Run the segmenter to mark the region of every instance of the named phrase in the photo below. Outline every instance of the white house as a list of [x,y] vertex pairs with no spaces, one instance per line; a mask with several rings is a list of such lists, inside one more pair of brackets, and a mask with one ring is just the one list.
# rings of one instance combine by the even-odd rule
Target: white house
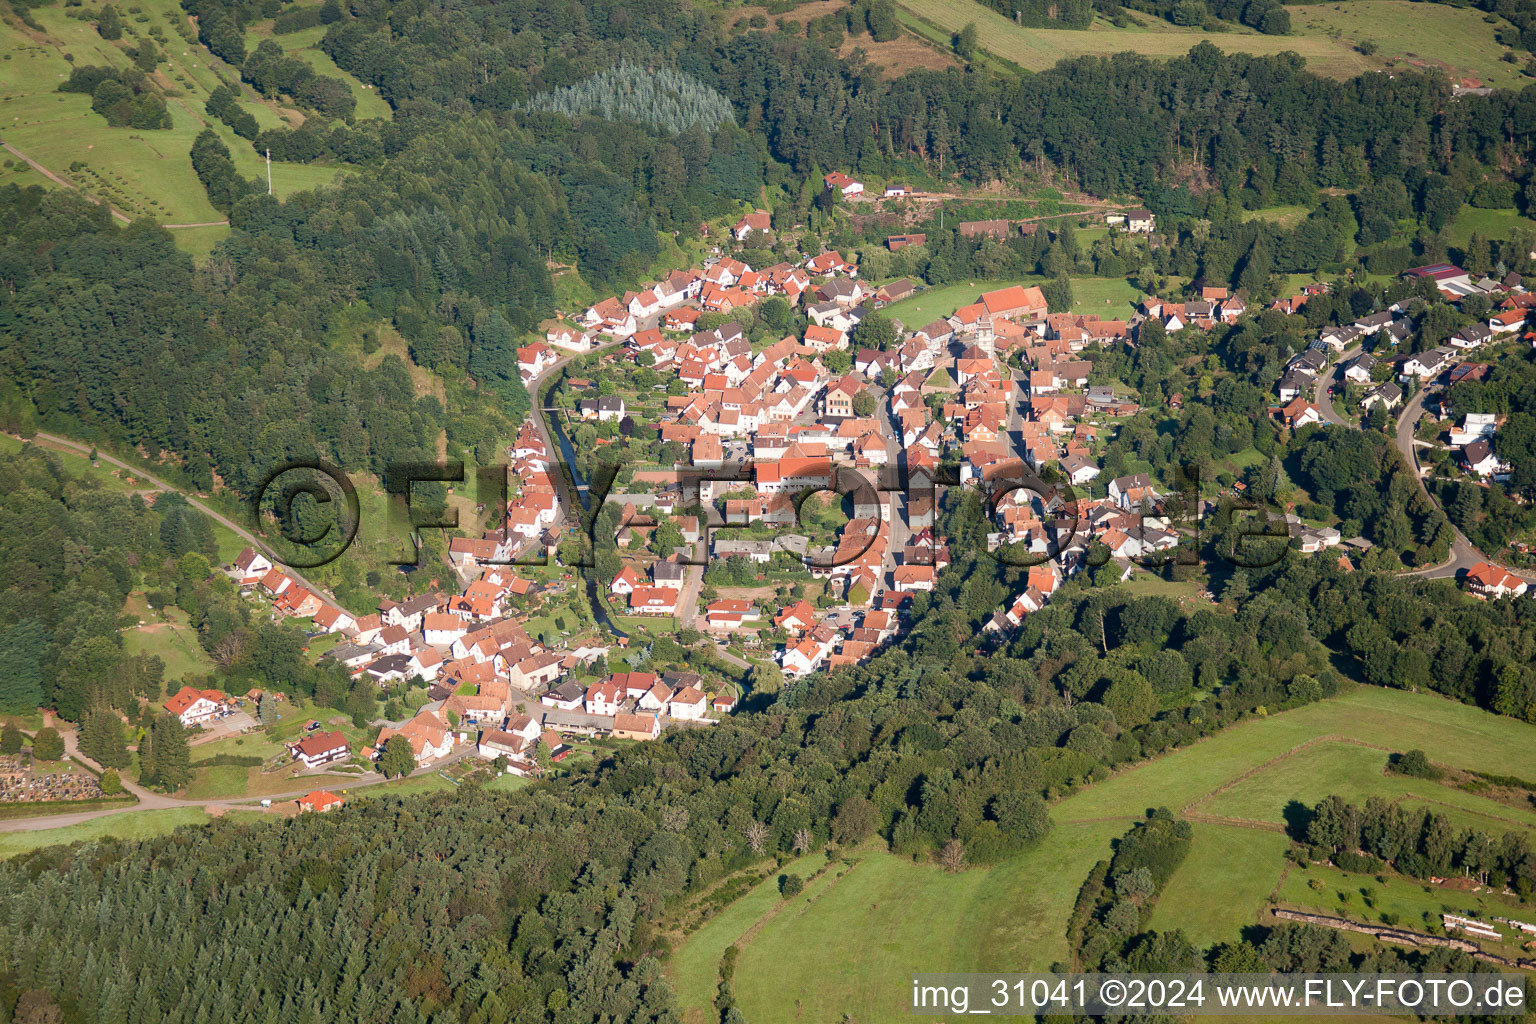
[[833,172],[824,175],[824,185],[829,190],[836,189],[844,199],[863,193],[864,184],[840,172]]
[[1108,497],[1119,508],[1129,511],[1139,510],[1145,502],[1155,500],[1158,496],[1152,485],[1150,478],[1147,474],[1135,474],[1113,479],[1108,486]]
[[686,686],[673,695],[668,704],[668,713],[672,718],[695,720],[704,717],[707,705],[704,693],[694,686]]
[[1403,371],[1405,375],[1422,379],[1433,378],[1444,370],[1453,355],[1449,350],[1442,348],[1435,348],[1416,354],[1403,363]]
[[621,708],[624,697],[623,688],[611,679],[592,684],[587,690],[585,696],[585,711],[589,714],[612,716],[617,714]]
[[332,762],[345,759],[350,753],[349,745],[344,735],[337,731],[315,731],[299,741],[288,744],[290,754],[310,769]]
[[1486,562],[1479,562],[1468,571],[1466,580],[1469,591],[1475,595],[1486,600],[1490,598],[1496,599],[1508,596],[1519,596],[1525,593],[1529,587],[1526,581],[1515,576],[1503,569]]
[[241,587],[255,585],[268,572],[273,568],[273,563],[254,548],[247,546],[240,553],[228,571],[228,575]]
[[1497,416],[1493,413],[1469,413],[1465,415],[1462,426],[1450,430],[1449,440],[1452,447],[1463,447],[1480,438],[1491,436],[1495,433],[1497,425]]
[[225,696],[218,690],[199,690],[184,685],[178,692],[163,703],[163,707],[172,714],[176,715],[184,726],[192,726],[215,718],[221,711]]

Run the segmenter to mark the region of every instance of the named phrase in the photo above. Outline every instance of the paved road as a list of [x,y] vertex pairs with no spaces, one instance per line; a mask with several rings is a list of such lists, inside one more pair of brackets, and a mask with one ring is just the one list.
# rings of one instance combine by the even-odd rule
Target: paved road
[[[1402,574],[1427,578],[1456,578],[1479,562],[1491,561],[1452,523],[1454,536],[1449,559],[1442,564],[1409,571]],[[1427,391],[1422,387],[1407,404],[1398,419],[1396,430],[1396,445],[1427,495],[1433,500],[1423,482],[1423,474],[1417,458],[1414,430],[1424,411],[1423,406]],[[1362,346],[1356,346],[1343,353],[1329,373],[1319,375],[1314,392],[1314,403],[1327,423],[1339,426],[1349,426],[1348,422],[1337,413],[1327,393],[1328,385],[1340,382],[1343,367],[1361,352]],[[1536,580],[1536,576],[1510,569],[1523,578]]]
[[[1455,578],[1479,562],[1498,564],[1484,554],[1452,523],[1454,537],[1449,560],[1442,564],[1412,571],[1404,574],[1429,578]],[[1396,427],[1396,445],[1428,497],[1434,501],[1423,481],[1423,471],[1418,461],[1414,435],[1415,428],[1424,411],[1423,404],[1429,390],[1422,386],[1404,408]],[[1528,581],[1536,581],[1536,575],[1525,571],[1504,567],[1512,573]]]
[[1348,362],[1358,356],[1362,350],[1362,346],[1356,346],[1343,353],[1327,374],[1318,375],[1313,397],[1313,403],[1318,409],[1325,423],[1340,426],[1349,426],[1346,421],[1336,410],[1328,393],[1328,386],[1342,382],[1342,370]]
[[[150,484],[153,490],[180,494],[190,505],[231,531],[280,565],[270,549],[262,540],[239,524],[208,505],[192,493],[168,483],[97,448],[97,458],[126,471]],[[326,604],[339,609],[340,605],[328,592],[290,567],[282,565],[284,573],[317,594]],[[92,450],[89,445],[39,431],[32,440],[40,440],[54,446],[86,454]]]
[[[179,798],[146,789],[122,776],[124,789],[138,798],[139,803],[84,812],[48,815],[0,821],[0,833],[49,830],[125,813],[184,808],[257,810],[261,799],[270,799],[275,803],[297,798],[315,790],[332,787],[352,790],[391,781],[376,773],[355,778],[332,775],[308,776],[309,784],[293,791],[249,797],[205,800]],[[61,733],[70,758],[99,772],[102,767],[79,751],[74,730]],[[472,753],[471,746],[439,762],[418,769],[411,774],[412,778],[434,773]]]

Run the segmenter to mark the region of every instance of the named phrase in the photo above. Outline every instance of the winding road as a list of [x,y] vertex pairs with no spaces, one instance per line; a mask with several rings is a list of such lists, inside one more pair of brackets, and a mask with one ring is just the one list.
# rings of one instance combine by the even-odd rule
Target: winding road
[[[1432,389],[1422,386],[1405,406],[1396,421],[1395,444],[1426,496],[1435,501],[1424,482],[1424,472],[1418,461],[1414,435],[1415,429],[1424,411],[1423,402]],[[1401,575],[1435,579],[1447,578],[1455,579],[1480,562],[1499,565],[1483,553],[1452,523],[1454,537],[1448,560],[1438,565],[1405,571]],[[1342,354],[1327,374],[1319,374],[1312,399],[1326,423],[1343,427],[1352,426],[1335,409],[1327,392],[1329,387],[1342,381],[1342,369],[1363,350],[1361,346],[1355,346]],[[1530,582],[1536,582],[1536,574],[1501,565],[1505,570]]]
[[[177,493],[193,507],[228,529],[259,551],[263,552],[276,564],[282,564],[263,541],[247,529],[208,505],[193,493],[171,485],[143,470],[98,449],[95,454],[98,459],[132,474],[147,483],[155,491]],[[88,455],[93,449],[85,444],[43,432],[37,432],[30,440],[45,442],[49,446]],[[340,605],[327,591],[307,579],[290,567],[282,565],[286,575],[315,593],[328,605],[340,609]]]
[[[308,793],[331,786],[352,790],[391,781],[378,774],[355,777],[323,774],[305,777],[314,780],[304,788],[288,792],[249,797],[218,799],[182,799],[145,789],[125,776],[121,777],[124,790],[137,798],[138,803],[75,813],[54,814],[0,821],[0,833],[51,830],[120,814],[154,810],[183,809],[225,810],[230,809],[258,810],[263,799],[279,802],[295,799]],[[100,773],[104,768],[79,751],[75,729],[61,732],[68,758]],[[468,755],[469,749],[432,764],[418,769],[407,778],[415,778],[437,772]]]
[[[1454,536],[1449,560],[1440,565],[1414,570],[1404,574],[1429,578],[1455,578],[1479,562],[1486,562],[1495,565],[1529,582],[1536,582],[1536,574],[1504,566],[1489,558],[1474,545],[1455,524],[1451,523]],[[1423,403],[1430,389],[1422,386],[1404,408],[1396,427],[1396,444],[1406,463],[1412,468],[1421,488],[1434,501],[1423,481],[1423,470],[1418,461],[1414,435],[1415,428],[1423,412]]]

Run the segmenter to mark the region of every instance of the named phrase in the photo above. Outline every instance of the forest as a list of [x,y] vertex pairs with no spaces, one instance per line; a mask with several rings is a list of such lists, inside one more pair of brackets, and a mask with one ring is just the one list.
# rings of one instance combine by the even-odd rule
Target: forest
[[[712,21],[670,0],[638,5],[459,4],[430,7],[381,1],[337,8],[322,45],[341,67],[377,87],[397,112],[360,170],[334,187],[279,203],[239,176],[216,137],[199,139],[194,163],[216,206],[229,210],[235,231],[207,265],[196,266],[148,223],[122,229],[70,198],[7,189],[0,199],[0,261],[10,294],[0,293],[0,364],[17,387],[0,395],[0,413],[12,427],[33,423],[127,447],[139,445],[180,455],[182,480],[207,488],[215,477],[241,495],[273,459],[320,453],[347,469],[371,470],[428,452],[441,429],[461,451],[505,435],[527,406],[515,369],[516,337],[550,313],[555,299],[547,263],[576,265],[589,286],[623,288],[648,279],[664,232],[689,230],[758,196],[762,186],[784,189],[808,210],[819,168],[895,173],[906,167],[974,182],[1042,170],[1097,195],[1141,194],[1178,239],[1145,268],[1264,290],[1279,274],[1326,266],[1410,217],[1423,225],[1409,257],[1433,258],[1447,215],[1507,166],[1528,166],[1536,91],[1450,100],[1442,82],[1412,73],[1335,82],[1308,74],[1297,59],[1226,56],[1206,45],[1165,64],[1130,56],[1076,60],[1026,78],[914,70],[891,80],[810,40],[760,32],[723,36]],[[618,60],[669,69],[669,96],[724,96],[734,119],[600,121],[601,84],[566,93]],[[971,242],[938,244],[919,271],[936,284],[987,266],[1114,267],[1117,255],[1005,249]],[[406,393],[402,367],[390,357],[363,374],[337,342],[367,336],[366,314],[386,320],[405,337],[413,360],[444,378],[448,400]],[[1242,209],[1276,202],[1317,202],[1317,212],[1290,232],[1241,218]],[[1263,339],[1232,344],[1262,388],[1284,351]],[[199,3],[200,25],[240,24],[281,10]],[[1528,203],[1529,183],[1516,173],[1498,202]],[[316,143],[350,145],[353,136],[313,127]],[[1318,197],[1322,187],[1353,189],[1361,204]]]

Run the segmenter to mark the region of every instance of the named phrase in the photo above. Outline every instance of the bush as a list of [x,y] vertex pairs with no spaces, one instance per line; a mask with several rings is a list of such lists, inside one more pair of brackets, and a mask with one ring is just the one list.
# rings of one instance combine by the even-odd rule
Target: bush
[[1389,757],[1388,766],[1391,771],[1416,778],[1429,779],[1438,779],[1441,774],[1430,762],[1423,750],[1415,749],[1402,754]]
[[787,873],[779,877],[779,889],[782,897],[791,898],[801,893],[804,888],[804,880],[796,874]]
[[115,770],[107,769],[100,778],[99,783],[103,793],[110,795],[120,794],[124,789],[119,775]]
[[1365,854],[1343,851],[1333,855],[1333,861],[1336,866],[1345,871],[1364,874],[1373,874],[1381,870],[1382,862],[1371,856]]
[[264,762],[261,757],[249,755],[219,754],[190,763],[192,768],[199,768],[225,766],[246,767],[258,767]]

